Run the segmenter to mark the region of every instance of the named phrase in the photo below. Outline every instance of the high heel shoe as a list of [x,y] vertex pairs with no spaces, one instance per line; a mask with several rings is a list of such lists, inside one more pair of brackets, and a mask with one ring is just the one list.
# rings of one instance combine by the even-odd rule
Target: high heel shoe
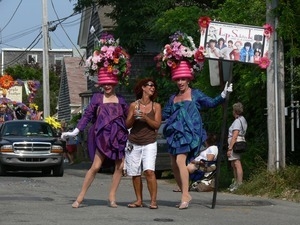
[[79,208],[81,203],[80,204],[77,200],[73,202],[72,207],[73,208]]
[[180,203],[178,207],[180,210],[184,209],[188,209],[188,207],[192,199],[192,196],[191,198],[190,196],[189,201],[185,201]]
[[190,202],[181,202],[178,208],[179,210],[188,209],[189,203]]
[[116,201],[112,201],[108,200],[108,206],[112,208],[117,208],[118,206],[116,203]]

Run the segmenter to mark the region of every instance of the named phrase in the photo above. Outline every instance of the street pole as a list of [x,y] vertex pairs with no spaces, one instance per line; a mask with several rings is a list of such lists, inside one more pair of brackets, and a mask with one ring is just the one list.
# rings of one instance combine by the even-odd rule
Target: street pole
[[43,35],[43,112],[44,118],[50,116],[50,107],[49,88],[49,57],[48,53],[49,49],[48,44],[48,19],[47,4],[47,0],[42,0],[43,12],[43,25],[42,29]]

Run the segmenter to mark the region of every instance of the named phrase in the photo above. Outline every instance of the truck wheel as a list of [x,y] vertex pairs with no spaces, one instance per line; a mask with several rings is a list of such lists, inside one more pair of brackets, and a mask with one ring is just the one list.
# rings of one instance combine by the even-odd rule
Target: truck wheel
[[5,166],[1,165],[0,166],[0,176],[2,176],[6,174],[6,170]]
[[53,168],[53,175],[57,177],[62,177],[64,173],[64,171],[63,162],[62,164]]

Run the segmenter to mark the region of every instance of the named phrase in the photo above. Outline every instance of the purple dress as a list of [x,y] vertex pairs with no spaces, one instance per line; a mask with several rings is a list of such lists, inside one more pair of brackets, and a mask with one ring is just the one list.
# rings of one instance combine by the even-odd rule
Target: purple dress
[[78,123],[77,128],[81,131],[83,131],[90,121],[92,125],[89,130],[88,135],[88,149],[89,155],[91,160],[93,160],[96,152],[97,151],[106,156],[107,158],[112,160],[121,159],[124,157],[124,151],[126,144],[128,135],[128,131],[126,127],[125,122],[128,112],[128,106],[123,97],[117,95],[120,103],[103,103],[103,99],[104,95],[101,93],[95,93],[92,98],[90,103],[86,109],[82,117]]

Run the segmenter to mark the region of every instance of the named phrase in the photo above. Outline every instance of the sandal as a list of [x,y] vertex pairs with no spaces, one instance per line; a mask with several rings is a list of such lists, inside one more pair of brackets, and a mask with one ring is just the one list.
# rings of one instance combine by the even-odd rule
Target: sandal
[[181,202],[178,208],[180,209],[178,210],[188,209],[189,203],[190,202]]
[[156,205],[149,205],[149,209],[158,209],[158,206]]
[[135,203],[131,203],[126,206],[129,208],[138,208],[143,207],[143,202],[142,204],[138,204],[134,202]]
[[73,208],[79,208],[80,206],[80,204],[77,200],[73,202],[72,207]]
[[181,192],[181,189],[179,188],[175,188],[177,189],[173,189],[173,192]]
[[112,201],[108,200],[108,206],[112,208],[117,208],[118,206],[116,203],[116,201]]

